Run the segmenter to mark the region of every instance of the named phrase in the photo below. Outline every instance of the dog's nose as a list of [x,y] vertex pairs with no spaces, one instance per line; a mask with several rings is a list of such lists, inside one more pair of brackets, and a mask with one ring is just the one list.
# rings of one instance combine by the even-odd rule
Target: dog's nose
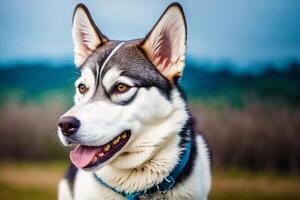
[[62,135],[69,136],[73,134],[76,133],[80,126],[80,121],[78,120],[74,117],[63,117],[59,119],[58,126],[60,127],[61,131],[64,134]]

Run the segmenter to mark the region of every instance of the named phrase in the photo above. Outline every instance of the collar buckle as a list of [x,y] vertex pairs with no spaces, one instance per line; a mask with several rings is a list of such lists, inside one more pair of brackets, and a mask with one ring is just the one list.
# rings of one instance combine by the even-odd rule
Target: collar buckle
[[170,190],[174,187],[175,183],[175,179],[170,175],[165,178],[165,179],[168,183],[168,188],[167,186],[166,190]]

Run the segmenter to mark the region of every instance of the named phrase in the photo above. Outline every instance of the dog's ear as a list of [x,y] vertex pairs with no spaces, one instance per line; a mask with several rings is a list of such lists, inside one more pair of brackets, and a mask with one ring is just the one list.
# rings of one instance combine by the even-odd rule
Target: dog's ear
[[98,29],[95,24],[88,10],[85,5],[81,4],[80,4],[76,6],[73,17],[72,34],[74,46],[74,50],[75,56],[74,60],[77,67],[80,67],[83,63],[94,50],[99,46],[107,42],[108,40]]
[[185,17],[181,5],[177,3],[173,3],[167,8],[154,27],[146,37],[146,38],[141,44],[142,49],[143,49],[147,56],[162,74],[172,82],[176,81],[182,74],[183,69],[185,64],[186,42],[186,34],[187,36]]

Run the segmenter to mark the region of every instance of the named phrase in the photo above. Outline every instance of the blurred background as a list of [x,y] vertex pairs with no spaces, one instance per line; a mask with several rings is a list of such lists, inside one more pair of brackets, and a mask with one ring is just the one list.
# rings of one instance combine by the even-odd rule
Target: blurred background
[[[300,25],[300,2],[296,0],[253,0],[249,1],[239,0],[222,1],[218,0],[179,1],[183,6],[186,14],[188,29],[188,51],[186,67],[181,83],[186,92],[191,110],[198,122],[197,126],[205,135],[213,150],[213,185],[210,199],[215,200],[281,199],[290,200],[300,199]],[[56,199],[56,189],[58,180],[63,174],[67,164],[69,150],[61,146],[56,134],[58,117],[71,106],[74,91],[73,82],[78,77],[73,60],[73,46],[71,38],[71,25],[73,9],[79,1],[75,0],[28,0],[24,1],[12,0],[8,1],[0,0],[0,7],[0,186],[0,199]],[[154,0],[150,1],[140,0],[108,1],[100,0],[94,1],[81,0],[88,6],[93,17],[100,30],[111,39],[127,40],[144,37],[171,1]]]

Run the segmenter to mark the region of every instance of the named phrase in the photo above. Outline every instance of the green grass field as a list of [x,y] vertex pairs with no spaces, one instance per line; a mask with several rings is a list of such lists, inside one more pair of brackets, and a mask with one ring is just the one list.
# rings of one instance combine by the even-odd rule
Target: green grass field
[[[296,200],[300,199],[300,181],[299,177],[292,177],[284,175],[279,175],[272,173],[256,173],[238,170],[214,170],[213,175],[213,187],[210,195],[210,199],[215,200],[266,200],[270,199],[275,200]],[[65,162],[45,162],[41,163],[19,162],[2,162],[0,169],[0,200],[42,200],[51,200],[56,199],[57,194],[57,183],[59,179],[63,174],[66,166]]]

